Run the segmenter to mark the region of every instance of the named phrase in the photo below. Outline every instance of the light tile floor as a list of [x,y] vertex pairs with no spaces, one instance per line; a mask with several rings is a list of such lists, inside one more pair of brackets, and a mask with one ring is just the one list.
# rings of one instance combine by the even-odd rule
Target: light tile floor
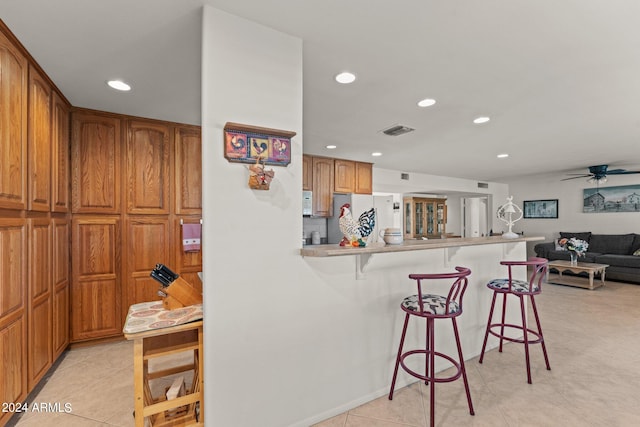
[[[532,348],[532,385],[527,384],[522,345],[507,344],[502,354],[494,350],[486,354],[482,366],[475,357],[466,363],[476,415],[470,417],[461,381],[436,385],[436,425],[487,426],[493,427],[510,426],[580,426],[637,426],[640,422],[639,388],[640,376],[640,286],[607,281],[607,286],[593,291],[557,285],[546,285],[537,300],[552,370],[546,371],[539,345]],[[27,426],[133,426],[132,342],[125,341],[70,350],[36,395],[28,402],[71,403],[71,413],[26,413],[8,425]],[[382,397],[320,423],[315,427],[377,427],[428,426],[428,388],[420,382],[394,392],[394,401]],[[226,427],[261,427],[257,426],[221,426]]]

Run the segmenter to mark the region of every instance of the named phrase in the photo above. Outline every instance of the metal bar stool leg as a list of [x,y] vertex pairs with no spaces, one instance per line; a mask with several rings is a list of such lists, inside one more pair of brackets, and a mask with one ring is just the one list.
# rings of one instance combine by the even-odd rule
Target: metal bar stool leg
[[427,356],[429,363],[429,371],[426,376],[432,375],[434,377],[429,381],[430,389],[430,426],[433,427],[435,424],[435,414],[434,410],[435,406],[435,353],[434,324],[434,318],[427,318],[427,328],[429,336],[429,350]]
[[490,309],[489,318],[486,329],[482,348],[481,353],[479,360],[479,363],[482,363],[486,347],[487,341],[489,334],[491,323],[493,316],[496,298],[497,294],[494,292],[493,294],[492,301]]
[[505,323],[506,312],[507,298],[507,294],[503,293],[502,311],[501,322],[500,342],[499,345],[499,352],[502,352],[503,350],[504,327]]
[[392,382],[388,399],[392,400],[396,380],[402,352],[404,342],[410,314],[405,314],[405,318],[402,333],[395,365]]
[[540,339],[547,370],[551,370],[551,369],[546,348],[538,314],[536,305],[535,300],[533,295],[529,298],[531,299],[532,309],[535,319]]
[[467,378],[465,365],[461,347],[459,334],[456,319],[452,317],[453,328],[457,346],[461,372],[463,378],[470,414],[471,415],[475,415],[475,414],[470,394],[469,384]]
[[525,357],[527,373],[527,381],[530,385],[532,383],[531,378],[530,363],[529,348],[528,331],[527,327],[525,306],[523,297],[519,295],[520,302],[522,322],[523,339],[525,351]]

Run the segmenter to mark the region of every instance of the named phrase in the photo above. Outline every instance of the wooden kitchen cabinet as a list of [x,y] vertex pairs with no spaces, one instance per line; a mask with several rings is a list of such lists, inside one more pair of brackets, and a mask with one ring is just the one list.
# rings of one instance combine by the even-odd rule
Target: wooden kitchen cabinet
[[183,249],[182,238],[183,240],[182,228],[182,224],[194,224],[200,222],[200,217],[182,217],[174,221],[174,234],[176,237],[176,244],[172,246],[175,248],[175,264],[176,268],[175,272],[197,289],[201,290],[202,284],[200,279],[197,273],[202,271],[202,251],[186,252]]
[[169,127],[165,124],[153,121],[132,120],[127,122],[126,163],[126,170],[125,174],[127,186],[127,213],[134,214],[168,214],[170,207],[169,201],[170,169],[169,157],[170,153],[170,140]]
[[51,183],[51,116],[52,94],[50,85],[34,67],[29,68],[29,97],[28,120],[28,209],[32,211],[39,211],[46,212],[50,211]]
[[[0,356],[0,398],[1,402],[14,403],[23,402],[26,398],[28,393],[27,382],[27,285],[28,281],[27,272],[27,233],[26,220],[19,218],[0,218],[0,268]],[[0,412],[0,425],[4,425],[12,414],[7,412]]]
[[2,134],[2,142],[0,146],[0,208],[11,209],[26,209],[27,191],[27,131],[28,63],[26,58],[8,37],[0,30],[0,127]]
[[71,162],[72,166],[72,213],[92,213],[113,214],[120,213],[121,157],[121,119],[111,114],[102,114],[95,112],[73,112],[72,117]]
[[126,316],[126,312],[129,306],[137,303],[160,300],[157,291],[159,287],[157,281],[150,277],[150,273],[155,267],[157,263],[163,263],[174,269],[170,265],[172,258],[170,248],[171,232],[167,216],[130,216],[127,220],[127,231],[124,238],[124,245],[126,254],[126,269],[123,293],[125,298],[124,302],[123,321]]
[[193,126],[177,126],[174,131],[175,175],[175,213],[182,215],[191,215],[189,214],[201,215],[202,205],[202,158],[201,151],[202,147],[201,138],[201,131],[199,127]]
[[72,221],[72,278],[70,300],[71,308],[71,341],[80,341],[118,335],[122,334],[121,299],[121,254],[120,217],[100,216],[75,216]]
[[353,193],[355,189],[355,163],[354,161],[339,159],[334,159],[334,192],[339,193]]
[[52,365],[52,293],[51,268],[51,224],[48,218],[28,219],[29,260],[38,260],[32,263],[29,269],[28,320],[28,387],[31,391]]
[[303,162],[302,164],[303,168],[303,172],[302,191],[313,191],[313,157],[308,155],[303,155]]
[[71,232],[69,220],[66,218],[52,218],[52,273],[51,273],[53,293],[52,312],[52,361],[55,361],[58,357],[66,348],[70,342],[69,333],[70,326],[69,317],[70,308],[69,304],[70,284],[70,268],[69,257]]
[[69,189],[70,179],[70,105],[54,90],[52,99],[51,142],[51,212],[66,213],[70,211],[70,193]]
[[359,194],[372,194],[373,190],[372,179],[372,163],[355,162],[355,184],[354,193]]
[[408,197],[403,200],[404,204],[405,238],[409,239],[426,237],[429,238],[439,238],[446,233],[447,210],[446,199],[433,198]]
[[334,159],[322,157],[313,157],[312,163],[313,169],[313,215],[319,217],[329,217],[333,215],[333,200],[334,178]]
[[338,159],[334,159],[334,192],[340,193],[372,194],[372,163],[361,162]]

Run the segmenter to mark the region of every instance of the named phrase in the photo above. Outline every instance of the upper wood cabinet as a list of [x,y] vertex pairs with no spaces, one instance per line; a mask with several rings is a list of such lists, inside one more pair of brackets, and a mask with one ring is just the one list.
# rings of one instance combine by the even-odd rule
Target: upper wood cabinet
[[202,178],[201,131],[199,127],[192,127],[183,126],[175,128],[174,134],[175,146],[175,213],[183,215],[194,214],[201,215],[202,201]]
[[26,58],[0,30],[0,175],[0,208],[13,209],[26,209],[27,191],[27,122],[28,64]]
[[121,126],[120,118],[96,113],[82,112],[72,114],[72,212],[77,213],[119,213],[120,204]]
[[137,121],[128,121],[126,155],[127,201],[127,212],[138,214],[169,214],[169,200],[170,170],[169,158],[170,150],[170,137],[168,125],[155,122]]
[[50,85],[34,67],[30,67],[29,76],[28,141],[28,210],[50,212],[51,182],[51,116],[52,94]]
[[354,193],[361,194],[372,194],[373,190],[372,169],[372,163],[355,162],[355,184]]
[[338,159],[334,159],[334,192],[339,193],[353,193],[355,188],[355,162],[353,161]]
[[70,179],[70,111],[69,105],[54,91],[53,93],[52,116],[51,125],[52,123],[51,141],[52,145],[51,154],[51,211],[65,213],[69,211],[70,207],[69,189]]
[[303,168],[303,173],[302,190],[308,191],[312,191],[313,187],[313,158],[308,155],[302,155],[303,164],[302,162]]
[[333,215],[333,200],[334,178],[334,159],[321,157],[313,157],[312,163],[313,167],[313,215],[320,217],[329,217]]

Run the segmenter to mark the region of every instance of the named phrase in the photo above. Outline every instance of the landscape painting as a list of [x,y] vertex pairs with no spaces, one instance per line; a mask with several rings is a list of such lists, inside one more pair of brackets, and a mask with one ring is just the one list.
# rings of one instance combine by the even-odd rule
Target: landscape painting
[[584,189],[583,192],[584,197],[583,202],[583,213],[590,213],[615,212],[640,212],[640,185],[629,185],[627,186],[622,186]]

